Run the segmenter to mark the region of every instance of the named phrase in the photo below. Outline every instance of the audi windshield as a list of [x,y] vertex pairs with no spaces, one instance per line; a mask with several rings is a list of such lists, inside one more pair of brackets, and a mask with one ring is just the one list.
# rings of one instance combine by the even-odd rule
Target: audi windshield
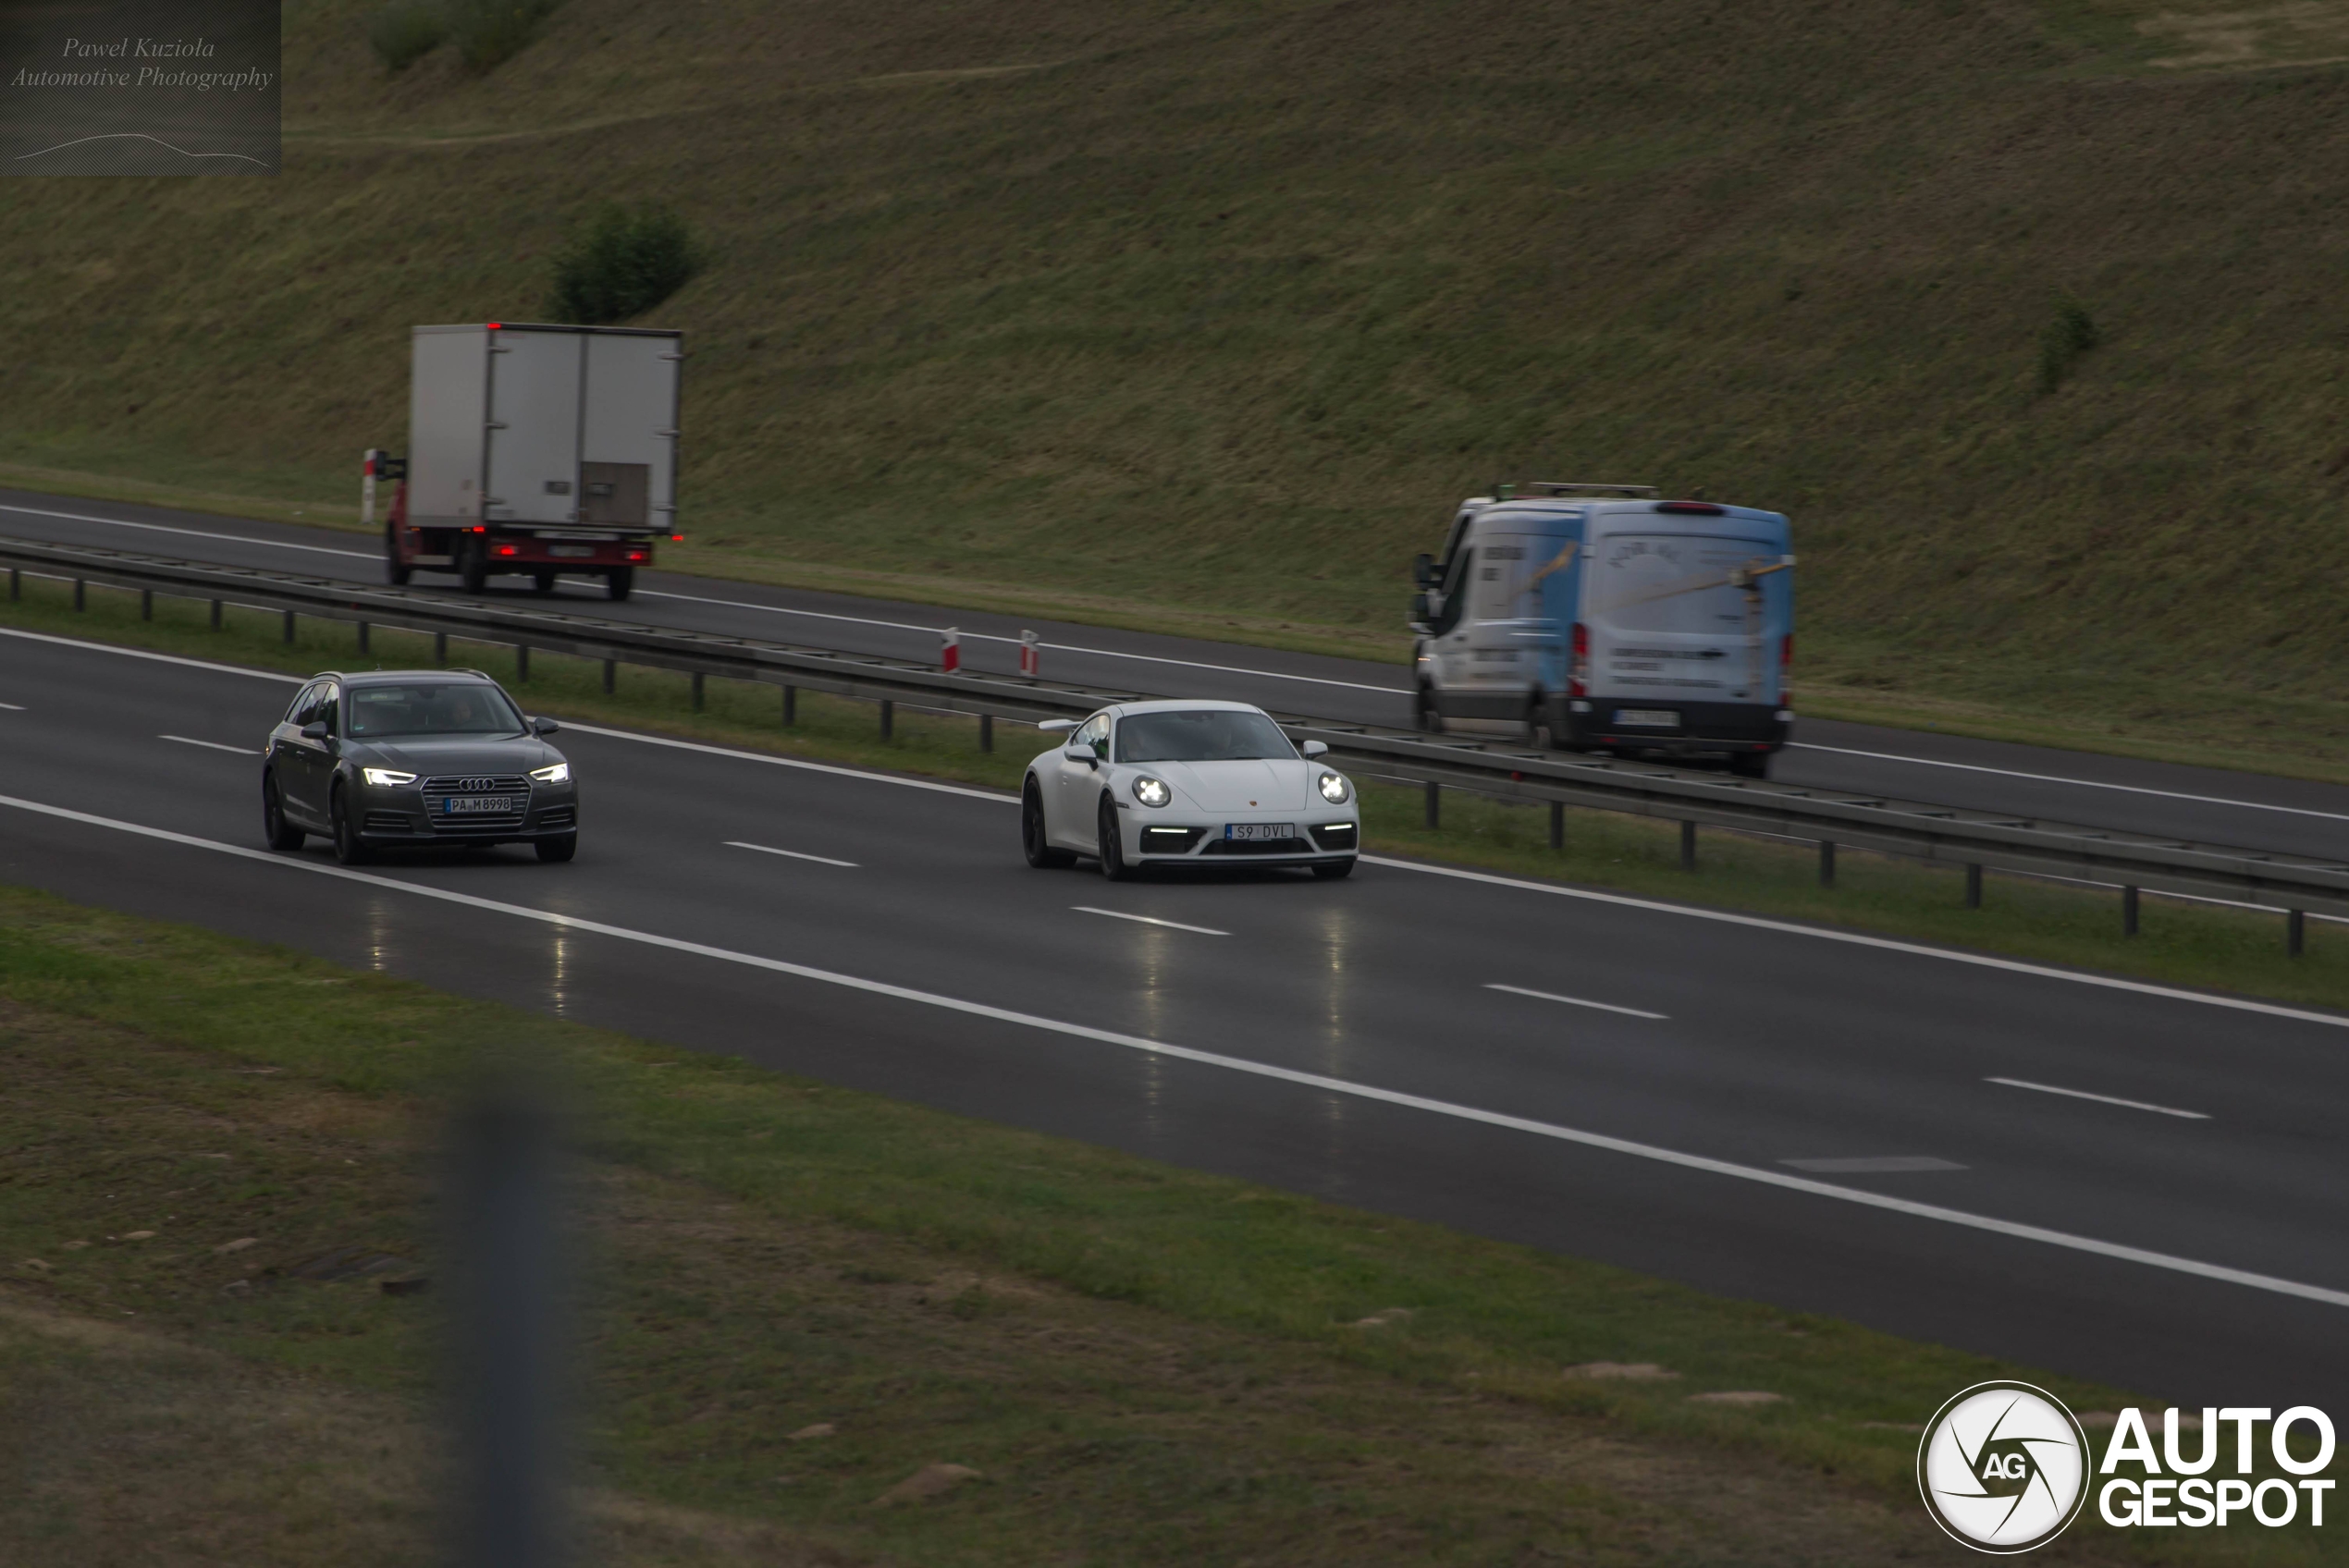
[[353,686],[350,702],[350,737],[369,740],[449,736],[498,736],[522,734],[527,729],[520,714],[498,689],[480,681]]

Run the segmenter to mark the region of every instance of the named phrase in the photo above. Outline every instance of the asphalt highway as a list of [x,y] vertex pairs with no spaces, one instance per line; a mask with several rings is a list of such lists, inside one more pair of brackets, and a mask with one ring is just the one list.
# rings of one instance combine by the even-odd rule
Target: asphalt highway
[[[944,627],[961,631],[966,668],[1014,673],[1022,630],[1038,631],[1050,675],[1152,694],[1228,698],[1344,721],[1408,725],[1411,712],[1405,669],[1394,665],[653,571],[641,574],[635,597],[624,605],[606,602],[599,583],[565,582],[557,592],[592,614],[896,657],[934,657]],[[2219,769],[2178,766],[1904,729],[1802,717],[1794,746],[1777,759],[1773,776],[1792,782],[2272,851],[2349,857],[2349,788]],[[365,534],[0,489],[0,533],[374,582],[384,580],[380,546]],[[522,578],[492,579],[491,594],[530,597]],[[415,582],[458,592],[454,577],[420,572]]]
[[583,850],[572,865],[542,866],[522,850],[405,858],[347,873],[316,844],[282,856],[260,848],[257,749],[293,688],[285,679],[18,634],[0,634],[0,880],[252,938],[818,1078],[1654,1273],[1702,1287],[2114,1382],[2183,1403],[2341,1406],[2349,1394],[2349,1185],[2340,1179],[2349,1107],[2349,1020],[1552,886],[1375,861],[1341,884],[1279,873],[1131,884],[1024,865],[1007,796],[571,727],[559,735],[583,782]]

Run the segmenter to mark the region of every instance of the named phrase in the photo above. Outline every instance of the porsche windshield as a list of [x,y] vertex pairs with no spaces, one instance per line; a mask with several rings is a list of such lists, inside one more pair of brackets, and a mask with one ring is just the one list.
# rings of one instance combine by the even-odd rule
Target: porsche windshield
[[1122,763],[1268,759],[1295,759],[1298,753],[1275,724],[1261,713],[1236,710],[1199,710],[1149,713],[1125,717],[1118,724],[1116,760]]
[[514,735],[524,731],[523,722],[509,700],[496,688],[475,681],[356,686],[350,693],[350,734],[354,740],[401,737]]

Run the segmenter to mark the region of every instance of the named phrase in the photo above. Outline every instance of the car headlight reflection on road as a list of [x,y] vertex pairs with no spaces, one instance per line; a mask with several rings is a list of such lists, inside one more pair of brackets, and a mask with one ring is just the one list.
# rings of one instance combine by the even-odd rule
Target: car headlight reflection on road
[[1342,803],[1350,798],[1350,785],[1345,778],[1333,772],[1322,772],[1318,780],[1319,792],[1324,801],[1334,804]]
[[532,770],[529,776],[534,781],[543,784],[556,784],[567,782],[571,779],[571,771],[567,763],[560,763]]
[[363,769],[365,783],[371,786],[384,787],[407,785],[415,782],[417,777],[414,773],[379,767],[369,766]]
[[1171,789],[1165,782],[1156,778],[1145,776],[1135,778],[1131,787],[1134,797],[1143,804],[1151,807],[1163,807],[1171,802]]

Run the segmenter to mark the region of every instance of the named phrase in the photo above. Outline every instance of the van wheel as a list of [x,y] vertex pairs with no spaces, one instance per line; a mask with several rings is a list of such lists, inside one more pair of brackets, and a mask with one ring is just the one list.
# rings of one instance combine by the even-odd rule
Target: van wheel
[[1417,689],[1415,703],[1415,720],[1417,729],[1427,733],[1442,733],[1443,720],[1431,688],[1421,686]]
[[1525,719],[1528,744],[1536,749],[1545,751],[1555,749],[1556,744],[1548,703],[1538,688],[1530,696]]
[[1759,779],[1768,778],[1771,753],[1764,752],[1732,753],[1728,760],[1728,771],[1734,776]]
[[1072,852],[1055,848],[1049,843],[1039,785],[1032,774],[1026,779],[1022,793],[1021,829],[1023,848],[1027,864],[1038,869],[1062,868],[1073,864],[1076,857]]

